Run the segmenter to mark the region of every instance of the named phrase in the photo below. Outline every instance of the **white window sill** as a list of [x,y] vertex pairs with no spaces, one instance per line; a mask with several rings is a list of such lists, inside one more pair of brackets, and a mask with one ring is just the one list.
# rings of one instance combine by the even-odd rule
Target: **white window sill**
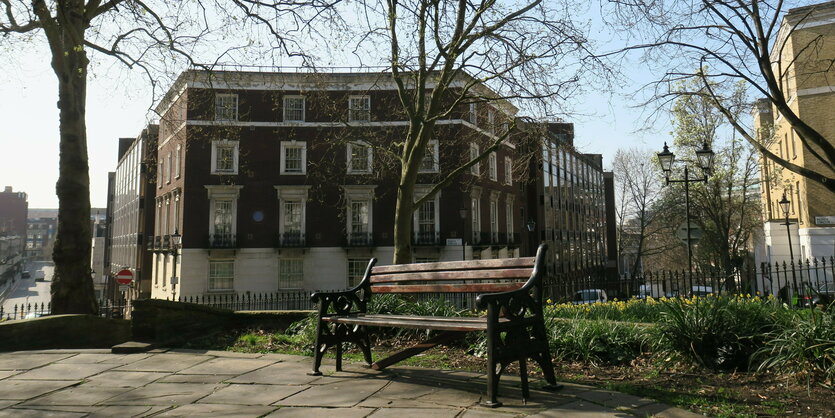
[[238,171],[234,170],[232,171],[213,171],[209,173],[212,175],[238,175]]
[[306,175],[306,172],[280,172],[280,175],[286,175],[297,176],[301,176]]

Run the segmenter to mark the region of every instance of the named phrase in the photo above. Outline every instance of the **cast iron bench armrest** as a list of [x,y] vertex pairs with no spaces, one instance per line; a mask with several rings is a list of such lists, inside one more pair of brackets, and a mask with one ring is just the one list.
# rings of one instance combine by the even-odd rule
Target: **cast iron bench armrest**
[[329,307],[332,307],[336,315],[345,315],[357,313],[365,313],[367,310],[367,303],[370,296],[370,271],[376,262],[377,258],[372,258],[369,263],[362,281],[357,285],[351,289],[340,291],[331,291],[327,292],[323,291],[312,293],[310,297],[312,303],[319,303],[319,318],[326,316]]

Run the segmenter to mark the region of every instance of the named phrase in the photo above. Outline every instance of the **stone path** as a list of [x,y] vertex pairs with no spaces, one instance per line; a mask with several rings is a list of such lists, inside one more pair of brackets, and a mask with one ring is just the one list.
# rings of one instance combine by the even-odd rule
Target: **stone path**
[[524,405],[517,377],[504,376],[499,394],[504,407],[491,409],[480,406],[486,380],[484,374],[403,367],[393,367],[380,373],[357,365],[347,364],[344,372],[334,373],[332,363],[322,368],[326,375],[318,377],[306,375],[311,366],[311,358],[277,354],[247,354],[228,352],[183,350],[156,350],[141,354],[111,354],[109,350],[48,350],[0,353],[0,417],[245,417],[276,416],[280,417],[401,418],[411,417],[444,418],[579,417],[625,417],[654,415],[664,417],[695,417],[699,415],[634,396],[572,384],[555,393],[536,390],[538,382],[532,382],[531,399]]

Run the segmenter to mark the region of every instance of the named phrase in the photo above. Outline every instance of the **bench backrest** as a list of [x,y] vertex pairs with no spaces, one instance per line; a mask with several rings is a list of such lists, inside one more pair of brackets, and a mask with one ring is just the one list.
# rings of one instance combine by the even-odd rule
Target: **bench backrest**
[[[523,286],[528,280],[532,279],[537,258],[541,258],[538,253],[538,257],[532,257],[462,261],[374,266],[370,272],[371,293],[483,293],[515,290]],[[544,253],[544,248],[540,248],[540,252]]]

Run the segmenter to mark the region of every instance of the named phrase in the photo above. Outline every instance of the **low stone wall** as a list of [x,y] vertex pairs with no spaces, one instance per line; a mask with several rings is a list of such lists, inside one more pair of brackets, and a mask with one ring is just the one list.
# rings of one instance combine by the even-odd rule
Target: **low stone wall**
[[0,351],[70,348],[107,348],[131,340],[131,326],[130,321],[121,319],[111,319],[90,315],[55,315],[31,319],[0,322]]
[[132,324],[132,333],[134,341],[151,342],[164,345],[180,343],[192,338],[209,335],[222,330],[258,327],[284,330],[291,324],[308,316],[312,311],[256,311],[236,312],[231,310],[196,304],[155,299],[133,301]]

